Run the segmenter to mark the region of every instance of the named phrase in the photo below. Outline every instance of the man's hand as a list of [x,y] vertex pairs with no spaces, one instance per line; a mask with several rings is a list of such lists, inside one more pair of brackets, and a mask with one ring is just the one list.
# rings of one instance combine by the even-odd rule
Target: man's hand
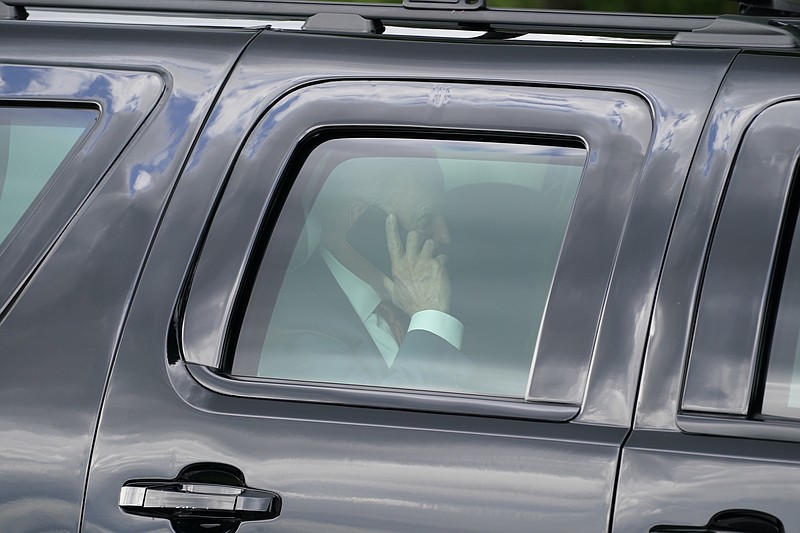
[[421,310],[436,310],[449,313],[451,288],[446,266],[446,257],[443,253],[434,258],[435,244],[431,238],[425,241],[420,249],[420,237],[417,231],[409,231],[404,251],[398,229],[397,215],[391,214],[386,219],[387,244],[391,262],[393,279],[385,279],[384,284],[393,302],[410,316]]

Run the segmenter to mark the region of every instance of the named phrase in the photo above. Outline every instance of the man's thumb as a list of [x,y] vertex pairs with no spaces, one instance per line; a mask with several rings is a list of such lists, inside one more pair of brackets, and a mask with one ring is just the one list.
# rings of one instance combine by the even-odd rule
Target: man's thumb
[[384,275],[383,281],[384,287],[387,293],[392,300],[394,300],[395,284],[393,280],[385,276]]

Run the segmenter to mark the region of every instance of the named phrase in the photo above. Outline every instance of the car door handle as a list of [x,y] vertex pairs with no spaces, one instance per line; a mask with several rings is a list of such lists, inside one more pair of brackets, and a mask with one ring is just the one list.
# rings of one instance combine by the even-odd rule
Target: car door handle
[[746,509],[730,509],[715,514],[705,526],[692,526],[670,525],[657,526],[650,529],[649,533],[786,533],[780,520],[774,516],[764,512]]
[[255,520],[267,520],[277,517],[280,512],[281,502],[280,496],[273,492],[242,487],[204,483],[173,481],[132,481],[125,484],[121,489],[119,497],[119,506],[123,511],[133,514],[182,521],[189,519],[233,520],[237,522]]

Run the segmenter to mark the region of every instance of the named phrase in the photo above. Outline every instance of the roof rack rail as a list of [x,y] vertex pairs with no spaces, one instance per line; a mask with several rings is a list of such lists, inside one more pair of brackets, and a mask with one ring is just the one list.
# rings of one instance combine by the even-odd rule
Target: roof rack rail
[[[107,13],[150,14],[286,19],[299,18],[306,19],[306,28],[318,31],[354,31],[366,33],[380,33],[385,25],[408,25],[480,30],[488,32],[557,33],[601,35],[658,36],[668,39],[675,45],[794,49],[800,48],[800,28],[797,20],[779,20],[775,18],[735,15],[706,16],[663,15],[574,11],[507,9],[485,8],[485,0],[404,0],[405,5],[304,0],[0,0],[0,5],[13,6],[17,9],[32,8],[50,8],[62,10],[93,10]],[[800,15],[800,0],[749,0],[741,5],[744,11],[748,5],[771,6],[775,8],[794,7]],[[456,8],[468,4],[470,9]]]
[[486,6],[486,0],[403,0],[403,6],[408,8],[427,9],[452,9],[463,10],[484,9]]
[[706,27],[687,32],[679,32],[673,40],[673,44],[696,46],[739,46],[751,48],[772,48],[795,49],[800,48],[800,28],[781,21],[763,18],[733,15],[722,15],[715,19],[713,23]]
[[27,19],[28,14],[24,7],[18,6],[12,6],[5,4],[7,3],[0,2],[0,20],[23,20]]
[[743,15],[783,17],[800,16],[800,1],[794,0],[748,0],[740,2],[739,8],[739,14]]
[[356,14],[364,18],[389,23],[431,23],[461,27],[476,27],[484,29],[494,25],[506,25],[528,29],[535,28],[550,32],[561,30],[568,33],[593,32],[630,32],[638,34],[673,34],[705,27],[715,20],[714,16],[655,15],[636,13],[605,13],[595,12],[480,8],[480,3],[470,4],[479,8],[464,9],[447,2],[421,1],[425,8],[411,8],[396,4],[389,4],[295,0],[62,0],[1,0],[9,5],[31,8],[51,8],[69,10],[95,10],[105,12],[152,13],[210,16],[232,16],[290,18],[306,18],[319,13],[333,13]]

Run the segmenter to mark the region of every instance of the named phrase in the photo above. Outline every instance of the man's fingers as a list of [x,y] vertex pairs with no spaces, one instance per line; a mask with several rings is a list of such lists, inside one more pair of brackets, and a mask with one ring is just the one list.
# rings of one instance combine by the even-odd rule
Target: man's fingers
[[407,236],[406,249],[406,256],[410,259],[415,259],[419,252],[419,233],[416,231],[410,231]]
[[427,239],[423,245],[422,249],[420,252],[420,257],[426,259],[433,258],[433,254],[435,249],[435,242],[431,239]]
[[446,269],[447,263],[447,256],[444,254],[440,254],[434,259],[438,262],[439,262],[442,267]]
[[403,254],[402,245],[398,229],[397,218],[394,214],[388,214],[386,221],[386,225],[387,247],[392,263],[399,261]]

